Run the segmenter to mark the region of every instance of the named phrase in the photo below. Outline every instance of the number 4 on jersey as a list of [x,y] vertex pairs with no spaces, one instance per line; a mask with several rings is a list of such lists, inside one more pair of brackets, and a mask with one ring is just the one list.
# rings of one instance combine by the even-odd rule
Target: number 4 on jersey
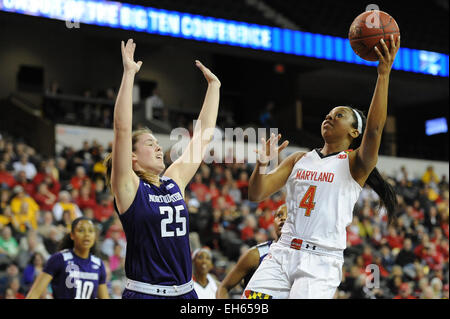
[[301,199],[299,207],[302,208],[306,209],[305,216],[310,216],[312,210],[314,209],[315,205],[314,199],[317,186],[313,186],[311,185],[306,192],[302,199]]

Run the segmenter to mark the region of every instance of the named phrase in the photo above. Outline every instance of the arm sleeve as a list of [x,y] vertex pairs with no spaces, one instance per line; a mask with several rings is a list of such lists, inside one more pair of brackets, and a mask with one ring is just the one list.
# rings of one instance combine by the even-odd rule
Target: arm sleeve
[[63,257],[62,257],[61,253],[56,253],[49,258],[43,270],[46,273],[54,277],[60,272],[64,265]]

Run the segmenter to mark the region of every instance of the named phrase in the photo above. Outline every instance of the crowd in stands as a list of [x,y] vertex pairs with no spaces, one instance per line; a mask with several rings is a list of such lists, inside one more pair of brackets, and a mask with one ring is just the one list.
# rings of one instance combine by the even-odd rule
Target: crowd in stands
[[[71,221],[82,215],[94,219],[98,232],[96,251],[107,267],[107,282],[111,298],[121,298],[125,278],[124,263],[126,240],[121,224],[113,206],[113,198],[105,184],[103,158],[111,150],[95,142],[85,142],[79,151],[67,146],[54,158],[46,158],[24,142],[4,133],[0,135],[0,298],[24,298],[49,256],[57,251],[61,239],[70,229]],[[396,190],[399,203],[396,224],[388,225],[386,216],[380,207],[377,195],[369,188],[365,186],[354,210],[354,219],[347,229],[347,245],[342,281],[335,298],[414,298],[427,299],[448,298],[449,270],[449,188],[447,178],[437,176],[431,166],[420,178],[415,178],[404,168],[399,169],[398,175],[386,177]],[[212,251],[214,267],[212,272],[220,282],[244,251],[254,245],[276,237],[273,225],[273,211],[284,203],[285,193],[280,191],[261,203],[247,201],[248,183],[253,167],[250,163],[202,164],[186,191],[185,198],[190,214],[190,233],[191,251],[207,245]],[[243,287],[238,286],[229,293],[234,298],[239,298]],[[52,293],[49,286],[47,296],[51,299]],[[170,164],[169,156],[165,156],[166,164]]]

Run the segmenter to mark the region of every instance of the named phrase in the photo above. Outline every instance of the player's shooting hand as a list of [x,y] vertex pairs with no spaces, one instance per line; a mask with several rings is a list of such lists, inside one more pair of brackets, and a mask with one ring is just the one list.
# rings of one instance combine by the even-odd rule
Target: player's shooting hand
[[203,65],[200,61],[196,60],[195,63],[196,65],[202,72],[209,85],[212,84],[214,84],[220,86],[221,84],[221,83],[217,77],[217,76],[212,73],[208,68]]
[[273,132],[270,137],[267,141],[263,138],[261,138],[262,148],[260,151],[256,150],[255,151],[258,157],[258,162],[263,165],[267,165],[272,159],[277,158],[280,152],[288,146],[289,141],[285,141],[278,147],[278,143],[281,138],[281,133],[276,136]]
[[389,75],[390,72],[397,53],[399,49],[400,45],[400,36],[397,37],[397,41],[394,41],[394,37],[395,36],[391,35],[391,46],[390,51],[388,48],[384,40],[382,38],[380,41],[382,47],[383,55],[376,45],[374,49],[379,58],[378,71],[378,75]]
[[128,71],[136,73],[139,72],[140,68],[142,65],[142,61],[138,61],[137,64],[134,60],[134,54],[136,46],[136,43],[133,42],[133,39],[129,39],[126,44],[122,40],[121,43],[121,48],[124,71]]

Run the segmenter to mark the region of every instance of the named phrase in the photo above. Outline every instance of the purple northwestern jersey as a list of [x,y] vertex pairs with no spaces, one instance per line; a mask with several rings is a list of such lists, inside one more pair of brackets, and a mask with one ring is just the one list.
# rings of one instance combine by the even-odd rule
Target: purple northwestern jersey
[[179,187],[173,180],[162,176],[160,186],[149,184],[140,179],[139,186],[133,202],[127,211],[119,215],[126,237],[127,242],[125,268],[127,278],[145,283],[161,285],[182,285],[192,280],[192,264],[190,255],[188,210]]
[[44,267],[43,271],[53,277],[51,283],[54,299],[93,299],[97,298],[98,286],[106,283],[106,273],[104,265],[101,259],[91,254],[88,258],[84,259],[74,254],[73,250],[66,249],[51,256]]

